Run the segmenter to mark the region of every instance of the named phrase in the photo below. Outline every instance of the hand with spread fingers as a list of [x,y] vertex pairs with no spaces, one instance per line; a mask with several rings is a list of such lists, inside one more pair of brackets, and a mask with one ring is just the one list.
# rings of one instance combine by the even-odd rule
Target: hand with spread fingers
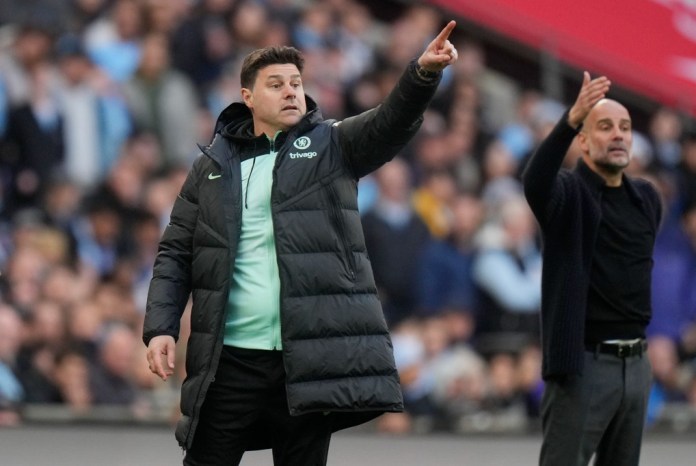
[[451,33],[456,25],[456,21],[450,21],[434,40],[429,44],[424,52],[418,59],[418,65],[425,70],[429,72],[439,72],[456,61],[458,57],[457,51],[453,44],[448,39]]
[[597,78],[591,79],[589,73],[585,71],[583,77],[583,82],[576,101],[569,111],[568,122],[572,128],[578,128],[583,122],[591,110],[598,101],[604,98],[609,90],[611,83],[607,77],[603,76]]

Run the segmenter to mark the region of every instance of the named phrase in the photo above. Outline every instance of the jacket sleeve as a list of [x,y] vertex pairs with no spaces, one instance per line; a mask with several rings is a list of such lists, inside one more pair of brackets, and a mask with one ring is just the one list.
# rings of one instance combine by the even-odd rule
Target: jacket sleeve
[[197,163],[189,173],[180,193],[177,198],[172,210],[170,222],[166,228],[160,242],[148,293],[143,333],[143,341],[147,346],[153,337],[161,335],[169,335],[178,340],[180,325],[180,320],[188,300],[191,289],[191,267],[193,247],[193,237],[198,216],[197,181]]
[[522,178],[525,196],[532,210],[539,221],[543,224],[549,213],[554,205],[563,204],[563,193],[561,183],[558,176],[562,163],[577,133],[567,122],[568,112],[566,111],[549,135],[543,140],[528,162],[522,174]]
[[342,151],[356,178],[364,176],[390,160],[400,151],[417,132],[423,120],[423,114],[434,94],[440,81],[441,73],[433,79],[425,79],[418,76],[416,70],[416,60],[412,60],[399,81],[384,102],[374,108],[352,117],[347,118],[339,123],[339,139]]

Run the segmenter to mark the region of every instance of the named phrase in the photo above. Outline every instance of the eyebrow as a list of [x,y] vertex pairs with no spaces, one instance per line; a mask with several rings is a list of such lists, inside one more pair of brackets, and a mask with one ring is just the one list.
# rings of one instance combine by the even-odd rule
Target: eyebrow
[[[267,76],[267,80],[274,79],[284,79],[285,76],[280,74],[276,74],[272,75]],[[300,79],[302,75],[298,74],[294,74],[290,76],[290,79]]]
[[[613,120],[610,118],[604,118],[597,121],[596,124],[609,123],[613,123]],[[619,124],[623,124],[626,123],[630,124],[632,123],[631,119],[628,119],[624,118],[619,121]]]

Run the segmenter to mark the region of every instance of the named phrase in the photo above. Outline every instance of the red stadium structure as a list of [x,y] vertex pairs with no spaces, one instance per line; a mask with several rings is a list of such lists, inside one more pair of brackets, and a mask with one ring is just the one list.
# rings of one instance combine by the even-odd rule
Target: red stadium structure
[[550,0],[430,0],[432,3],[535,48],[543,49],[550,52],[567,64],[597,74],[606,74],[615,83],[667,105],[672,106],[692,115],[696,115],[696,2],[688,0],[585,0],[581,2]]

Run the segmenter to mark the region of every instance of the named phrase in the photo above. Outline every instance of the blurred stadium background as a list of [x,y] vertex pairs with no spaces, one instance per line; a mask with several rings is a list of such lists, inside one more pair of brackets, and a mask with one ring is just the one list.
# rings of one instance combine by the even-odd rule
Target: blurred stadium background
[[[696,4],[688,0],[485,1],[248,0],[3,0],[0,5],[0,425],[16,428],[0,431],[0,442],[16,433],[41,435],[42,426],[101,424],[170,430],[178,415],[178,390],[184,374],[186,326],[179,342],[177,375],[165,383],[150,375],[139,334],[156,245],[187,170],[197,154],[196,143],[208,143],[217,113],[238,97],[240,60],[253,48],[279,43],[296,45],[306,54],[305,87],[327,117],[340,119],[380,103],[410,59],[415,58],[449,18],[459,21],[453,37],[461,58],[445,75],[417,138],[391,163],[360,182],[360,205],[368,247],[393,339],[408,413],[383,417],[366,427],[391,442],[428,436],[529,435],[536,449],[540,394],[538,324],[540,254],[537,228],[520,192],[519,175],[525,161],[576,96],[583,70],[612,79],[611,96],[627,105],[635,121],[631,174],[651,179],[664,195],[666,218],[656,247],[650,349],[655,379],[649,408],[648,435],[678,439],[696,433]],[[573,147],[566,158],[569,167],[579,155]]]

